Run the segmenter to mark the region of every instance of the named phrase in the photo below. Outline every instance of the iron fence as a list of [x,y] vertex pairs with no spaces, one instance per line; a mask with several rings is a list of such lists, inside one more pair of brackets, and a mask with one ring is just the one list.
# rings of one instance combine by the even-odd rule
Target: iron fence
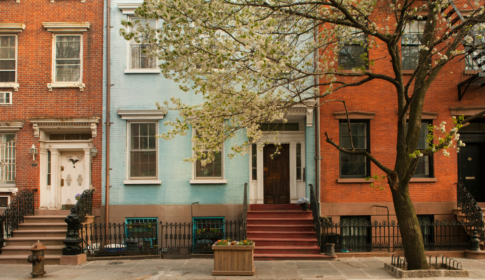
[[[335,249],[336,253],[355,252],[386,251],[391,252],[403,250],[402,240],[399,226],[395,221],[387,222],[371,222],[360,219],[350,219],[334,223],[327,219],[322,217],[321,219],[322,229],[322,244],[329,243],[335,243]],[[470,248],[470,241],[473,231],[476,227],[476,223],[453,221],[449,222],[445,221],[433,221],[421,220],[420,225],[424,243],[425,249],[429,251],[440,250],[464,250]],[[324,252],[324,246],[321,246],[321,251]]]

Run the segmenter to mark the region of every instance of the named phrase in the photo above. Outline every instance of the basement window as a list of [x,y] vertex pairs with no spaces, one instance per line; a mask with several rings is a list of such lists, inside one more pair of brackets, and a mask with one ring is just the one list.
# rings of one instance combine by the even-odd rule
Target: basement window
[[0,103],[1,105],[5,105],[12,104],[12,92],[0,92]]
[[198,217],[193,219],[193,254],[213,254],[212,246],[216,241],[225,238],[225,234],[224,217]]

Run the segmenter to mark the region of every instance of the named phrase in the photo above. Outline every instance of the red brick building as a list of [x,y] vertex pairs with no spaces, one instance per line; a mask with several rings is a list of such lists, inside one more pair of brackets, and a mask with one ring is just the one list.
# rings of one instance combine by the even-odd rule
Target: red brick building
[[[326,103],[320,110],[320,145],[321,157],[319,181],[322,216],[331,217],[333,222],[338,222],[344,219],[363,219],[373,222],[387,221],[387,206],[390,213],[390,220],[396,220],[391,193],[386,179],[382,183],[374,182],[374,188],[364,177],[386,174],[375,165],[364,158],[351,158],[341,153],[325,141],[325,131],[337,143],[345,146],[347,125],[344,106],[340,103]],[[461,138],[468,145],[462,148],[458,155],[454,149],[449,149],[450,157],[445,157],[442,152],[421,159],[414,177],[410,184],[410,194],[418,216],[425,216],[431,220],[454,220],[453,210],[456,206],[457,200],[456,183],[463,182],[478,202],[485,202],[485,132],[485,119],[481,118],[460,131]],[[355,148],[366,149],[379,161],[389,168],[394,169],[397,138],[397,96],[395,88],[388,81],[374,80],[361,86],[345,88],[333,94],[332,99],[346,100],[352,125]],[[461,115],[470,116],[485,110],[485,88],[479,84],[472,84],[460,99],[457,85],[481,71],[483,76],[484,66],[468,59],[464,60],[454,59],[445,66],[428,91],[424,105],[422,119],[421,145],[425,145],[428,124],[438,125],[444,121],[448,124],[446,129],[451,129],[452,117]],[[394,77],[390,58],[380,59],[386,54],[385,43],[380,48],[369,51],[369,60],[376,60],[374,65],[369,66],[369,71]],[[402,42],[404,81],[409,80],[416,66],[411,53],[412,48],[418,48],[419,43]],[[363,52],[355,49],[346,54],[341,54],[339,59],[344,68],[351,68],[353,59]],[[409,36],[415,36],[421,32],[424,25],[417,21],[412,26],[406,26]]]
[[99,208],[101,204],[102,160],[102,123],[103,85],[103,0],[83,1],[79,0],[23,1],[8,0],[0,2],[0,105],[0,210],[8,204],[12,195],[24,189],[36,189],[35,198],[35,208],[46,209],[64,209],[75,203],[75,195],[86,189],[95,188],[94,207]]

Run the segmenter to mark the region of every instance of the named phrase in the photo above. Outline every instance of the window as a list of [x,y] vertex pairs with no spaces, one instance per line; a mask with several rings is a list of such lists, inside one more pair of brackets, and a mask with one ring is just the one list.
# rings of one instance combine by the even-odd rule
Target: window
[[418,215],[417,217],[420,225],[424,244],[426,249],[428,250],[432,250],[434,248],[430,247],[435,243],[434,240],[434,216],[432,215]]
[[[148,56],[145,52],[149,47],[149,45],[145,45],[138,43],[133,39],[129,41],[129,69],[157,69],[157,58]],[[140,24],[144,25],[148,22],[152,27],[157,28],[157,19],[142,19],[134,17],[128,18],[133,22],[136,20],[140,20]]]
[[[4,196],[0,197],[0,209],[2,210],[7,208],[9,203],[9,197],[7,196]],[[2,212],[3,214],[3,211]]]
[[[370,175],[370,167],[367,158],[363,155],[351,155],[340,152],[340,178],[364,178]],[[356,150],[365,150],[369,151],[369,126],[367,121],[351,121],[351,128],[353,144]],[[340,123],[340,146],[344,148],[350,149],[351,147],[350,137],[347,120],[342,120]]]
[[[418,165],[414,174],[413,177],[430,177],[433,175],[432,172],[431,164],[432,160],[432,155],[424,155],[423,157],[419,157]],[[421,150],[425,150],[429,147],[429,143],[427,141],[427,136],[429,132],[428,129],[428,125],[433,123],[430,121],[424,121],[424,119],[421,123],[421,127],[420,131],[419,140],[418,144],[417,149]]]
[[366,37],[364,33],[360,30],[351,27],[350,34],[350,38],[345,40],[340,40],[341,48],[338,55],[338,61],[339,69],[347,69],[360,68],[366,66],[366,69],[368,69],[368,64],[366,63],[367,57],[367,51],[365,47],[366,41]]
[[0,184],[11,184],[15,183],[16,167],[16,141],[15,134],[0,134]]
[[299,123],[264,123],[260,124],[260,130],[263,131],[299,131]]
[[80,133],[76,133],[72,134],[49,134],[49,140],[87,140],[92,139],[92,137],[91,133],[84,133],[78,134]]
[[130,123],[129,164],[129,175],[130,179],[140,179],[157,178],[157,152],[158,142],[156,137],[157,131],[157,126],[158,122],[142,123],[135,123]]
[[16,52],[17,48],[17,36],[13,35],[0,35],[0,83],[16,82],[17,54]]
[[257,180],[257,144],[252,144],[251,149],[251,154],[252,166],[251,164],[252,172],[252,180]]
[[212,217],[208,218],[204,217],[198,218],[193,218],[193,254],[213,254],[212,245],[219,240],[225,238],[225,223],[223,217]]
[[[481,63],[483,68],[485,61],[485,56],[481,55],[479,50],[475,48],[475,51],[469,53],[465,58],[466,63],[465,64],[465,70],[481,70],[477,65]],[[485,23],[475,25],[469,33],[474,39],[471,45],[478,46],[485,44],[485,35],[480,37],[477,35],[485,33]],[[470,45],[466,45],[466,52],[470,51]]]
[[372,250],[372,244],[370,216],[362,216],[358,217],[342,217],[341,220],[341,252],[364,252]]
[[301,149],[301,145],[299,142],[296,147],[296,156],[297,164],[296,162],[297,176],[297,180],[301,180],[302,178],[302,160]]
[[82,78],[82,39],[81,35],[55,35],[55,49],[54,72],[54,82],[81,82]]
[[0,92],[0,104],[12,104],[12,100],[11,97],[12,93],[10,92]]
[[214,152],[215,160],[210,163],[208,163],[204,166],[202,166],[201,161],[197,160],[195,164],[196,166],[196,179],[203,179],[222,178],[222,153],[220,152],[216,152],[215,154]]
[[411,22],[407,23],[405,27],[404,34],[401,39],[402,67],[403,70],[413,70],[417,68],[417,66],[419,55],[419,47],[421,43],[423,33],[425,24],[424,20],[414,20]]

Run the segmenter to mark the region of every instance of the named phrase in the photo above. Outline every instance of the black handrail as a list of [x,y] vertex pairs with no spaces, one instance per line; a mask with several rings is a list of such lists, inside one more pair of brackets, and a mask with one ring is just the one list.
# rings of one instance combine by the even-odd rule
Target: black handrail
[[319,203],[316,194],[315,190],[312,184],[309,184],[310,188],[310,207],[312,211],[313,218],[315,227],[318,246],[321,248],[322,244],[321,243],[321,227],[320,214]]
[[474,198],[467,190],[463,183],[457,183],[457,207],[462,209],[462,213],[466,215],[466,220],[476,225],[479,236],[483,239],[484,233],[484,228],[485,224],[484,222],[483,211]]
[[80,223],[83,223],[85,220],[85,216],[89,214],[90,216],[92,213],[93,194],[95,190],[96,189],[86,189],[88,190],[84,190],[72,211],[70,212],[78,215],[80,219]]
[[243,210],[243,216],[242,223],[243,221],[242,228],[243,226],[242,231],[244,239],[248,238],[247,237],[247,220],[248,204],[247,191],[247,187],[248,183],[245,183],[244,186],[244,191]]
[[24,216],[31,214],[32,216],[34,213],[34,193],[37,189],[25,189],[20,191],[17,195],[0,216],[0,254],[5,240],[5,238],[12,237],[14,230],[18,229],[19,224],[24,222]]

